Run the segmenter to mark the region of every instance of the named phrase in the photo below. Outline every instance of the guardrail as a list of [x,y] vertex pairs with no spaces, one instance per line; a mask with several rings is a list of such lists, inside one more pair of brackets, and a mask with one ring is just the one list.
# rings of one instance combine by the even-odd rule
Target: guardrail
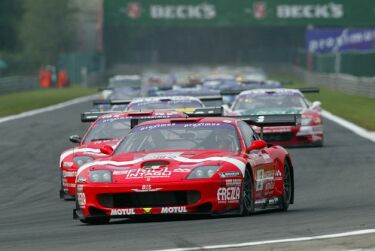
[[3,94],[14,92],[29,90],[31,90],[39,88],[38,79],[38,77],[32,76],[10,76],[12,77],[8,77],[0,78],[0,95]]
[[309,72],[303,68],[292,66],[292,69],[295,75],[302,79],[305,82],[317,85],[326,86],[332,89],[342,91],[351,94],[370,97],[375,99],[375,77],[370,78],[368,77],[356,77],[351,75],[343,74],[326,74]]

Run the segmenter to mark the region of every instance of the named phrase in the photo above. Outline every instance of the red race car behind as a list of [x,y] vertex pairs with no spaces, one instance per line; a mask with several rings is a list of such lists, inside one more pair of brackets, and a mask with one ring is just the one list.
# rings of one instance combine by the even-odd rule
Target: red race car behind
[[245,215],[252,214],[256,209],[275,208],[286,211],[294,199],[293,165],[288,152],[280,146],[268,146],[253,130],[249,125],[266,126],[295,125],[299,120],[298,115],[284,115],[280,116],[263,116],[262,121],[257,117],[242,119],[221,117],[207,118],[175,118],[144,122],[134,128],[117,147],[114,152],[110,146],[101,147],[102,153],[109,154],[107,158],[85,164],[80,167],[77,174],[77,198],[74,216],[85,223],[94,224],[107,223],[111,218],[150,214],[218,214],[231,213]]
[[[59,165],[61,172],[61,181],[60,198],[65,199],[73,199],[76,193],[75,185],[76,173],[79,167],[86,163],[107,156],[102,154],[99,149],[104,145],[109,145],[114,148],[116,147],[118,143],[130,130],[130,122],[131,118],[148,119],[182,117],[186,117],[185,113],[173,111],[150,111],[148,112],[126,112],[109,114],[98,112],[91,112],[83,113],[81,118],[83,122],[93,122],[84,135],[82,139],[77,135],[70,136],[70,140],[75,143],[79,143],[79,145],[63,152],[60,157]],[[102,114],[103,116],[97,117]]]

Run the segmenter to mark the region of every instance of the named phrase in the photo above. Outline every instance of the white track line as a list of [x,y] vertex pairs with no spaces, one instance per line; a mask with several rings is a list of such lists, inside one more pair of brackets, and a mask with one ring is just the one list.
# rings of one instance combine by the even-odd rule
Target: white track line
[[74,99],[61,103],[46,107],[38,109],[32,110],[18,114],[0,118],[0,124],[5,122],[23,118],[46,112],[48,112],[63,108],[72,105],[80,103],[91,100],[97,97],[97,95],[90,95],[92,96],[87,96]]
[[353,123],[346,120],[331,113],[327,111],[322,111],[322,113],[323,117],[332,121],[342,126],[343,127],[348,129],[356,134],[373,142],[375,142],[375,133],[373,133]]
[[375,234],[375,229],[367,229],[365,230],[361,230],[341,233],[325,235],[306,237],[293,238],[273,240],[260,241],[240,243],[236,244],[216,245],[197,247],[178,248],[157,250],[158,251],[182,251],[203,250],[217,249],[232,248],[245,247],[262,245],[271,244],[294,242],[308,241],[317,240],[337,238],[352,236],[362,235],[369,234]]

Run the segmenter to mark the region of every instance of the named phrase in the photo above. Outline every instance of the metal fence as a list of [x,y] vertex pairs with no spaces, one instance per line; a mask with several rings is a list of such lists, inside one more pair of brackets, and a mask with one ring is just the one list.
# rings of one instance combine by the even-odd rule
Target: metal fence
[[12,77],[8,77],[0,78],[0,95],[3,94],[21,91],[37,89],[38,87],[39,89],[38,78],[34,76],[10,76]]
[[302,68],[294,66],[291,67],[292,72],[302,80],[305,82],[318,85],[325,86],[335,90],[339,90],[351,94],[375,98],[375,77],[357,77],[352,75],[342,74],[328,74],[308,72]]

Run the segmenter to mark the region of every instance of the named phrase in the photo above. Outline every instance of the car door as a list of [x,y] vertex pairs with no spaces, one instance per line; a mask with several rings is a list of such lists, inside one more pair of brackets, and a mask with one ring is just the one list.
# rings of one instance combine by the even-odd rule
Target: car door
[[[273,194],[274,184],[274,176],[275,168],[273,160],[267,152],[267,148],[259,150],[254,150],[247,154],[248,161],[252,168],[252,172],[254,180],[254,192],[255,201],[260,203],[268,198]],[[238,124],[246,146],[247,147],[251,145],[253,141],[259,139],[258,135],[254,132],[252,128],[243,121],[239,121]]]

